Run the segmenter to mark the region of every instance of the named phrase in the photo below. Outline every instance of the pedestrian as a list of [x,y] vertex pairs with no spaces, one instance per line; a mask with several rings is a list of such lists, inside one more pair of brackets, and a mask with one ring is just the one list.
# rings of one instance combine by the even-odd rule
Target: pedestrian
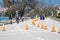
[[22,17],[22,23],[24,21],[24,17]]
[[18,15],[17,17],[16,15],[16,22],[19,23],[19,19],[20,20]]
[[12,14],[10,14],[9,16],[10,22],[11,25],[12,23],[12,17],[13,19]]

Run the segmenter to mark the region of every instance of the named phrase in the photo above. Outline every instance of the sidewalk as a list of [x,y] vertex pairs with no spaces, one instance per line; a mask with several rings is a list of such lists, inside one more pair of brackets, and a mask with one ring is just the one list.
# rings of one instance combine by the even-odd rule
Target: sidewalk
[[[2,22],[4,21],[0,22],[0,27],[2,24],[6,24],[4,25],[9,24],[10,24],[10,20],[6,20],[8,21]],[[17,22],[15,21],[17,20],[12,20],[13,23]]]
[[52,19],[58,21],[60,21],[60,18],[50,17]]

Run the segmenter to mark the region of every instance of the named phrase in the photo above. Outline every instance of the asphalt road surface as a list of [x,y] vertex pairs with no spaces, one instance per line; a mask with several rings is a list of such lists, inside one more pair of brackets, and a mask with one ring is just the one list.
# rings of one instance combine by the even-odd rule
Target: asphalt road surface
[[[23,22],[21,22],[18,24],[16,23],[5,25],[6,31],[4,32],[3,33],[1,29],[2,27],[1,25],[0,28],[0,40],[60,40],[60,34],[58,32],[59,22],[57,21],[55,21],[49,18],[46,18],[45,20],[45,24],[46,24],[48,29],[46,30],[45,30],[33,25],[32,22],[32,20],[28,20]],[[51,32],[51,29],[53,22],[56,29],[56,32]],[[25,27],[27,23],[29,27],[29,30],[25,30]],[[39,20],[35,23],[39,23],[42,24],[44,22],[41,20]]]

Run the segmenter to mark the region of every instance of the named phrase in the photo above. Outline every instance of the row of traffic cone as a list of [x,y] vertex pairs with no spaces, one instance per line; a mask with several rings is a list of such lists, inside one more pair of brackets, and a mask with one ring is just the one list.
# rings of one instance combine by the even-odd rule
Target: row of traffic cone
[[[46,24],[42,24],[41,26],[38,22],[37,26],[40,27],[42,28],[40,29],[44,29],[47,30],[48,29]],[[56,30],[54,25],[52,25],[51,33],[52,32],[56,32]],[[2,32],[6,31],[5,25],[3,24],[2,28]],[[28,24],[27,26],[26,24],[25,29],[28,30],[29,28]],[[58,29],[58,33],[60,33],[60,26]]]
[[[51,32],[56,32],[56,29],[53,23],[52,27]],[[60,25],[59,23],[58,32],[59,34],[60,32]]]
[[[36,25],[37,24],[38,27],[42,27],[40,28],[46,30],[48,29],[46,24],[43,22],[41,26],[38,22],[38,24],[36,23],[34,23]],[[54,25],[53,23],[51,30],[51,32],[56,32],[56,30]],[[60,33],[60,27],[58,29],[58,33]],[[33,22],[31,23],[33,24]],[[60,26],[60,24],[58,25]]]
[[[41,26],[38,22],[38,25],[36,26],[41,27],[41,29],[47,30],[48,29],[46,24],[43,23]],[[56,29],[54,25],[52,25],[51,32],[56,32]],[[60,32],[60,27],[59,25],[58,32],[59,34]]]
[[39,28],[47,30],[45,29],[47,29],[47,25],[45,24],[40,25],[38,22],[37,27],[41,27]]
[[[4,24],[2,26],[2,30],[1,28],[2,32],[6,31],[6,28]],[[27,31],[29,29],[28,25],[26,25],[25,28]]]

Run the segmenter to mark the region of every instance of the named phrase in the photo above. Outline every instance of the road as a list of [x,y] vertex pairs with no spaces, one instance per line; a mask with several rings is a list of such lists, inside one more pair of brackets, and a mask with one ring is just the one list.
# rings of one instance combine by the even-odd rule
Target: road
[[[16,23],[5,25],[6,31],[4,32],[1,31],[1,27],[3,26],[0,26],[0,40],[60,40],[60,34],[58,32],[59,22],[57,21],[55,21],[49,18],[46,18],[45,20],[45,24],[46,24],[48,28],[49,29],[45,30],[33,25],[32,22],[32,20],[28,20],[23,22],[21,22],[18,24]],[[54,23],[56,30],[56,32],[51,32],[51,28],[53,23]],[[42,24],[44,22],[42,20],[38,20],[36,23],[38,23]],[[29,30],[25,30],[25,27],[27,23],[29,27]]]

